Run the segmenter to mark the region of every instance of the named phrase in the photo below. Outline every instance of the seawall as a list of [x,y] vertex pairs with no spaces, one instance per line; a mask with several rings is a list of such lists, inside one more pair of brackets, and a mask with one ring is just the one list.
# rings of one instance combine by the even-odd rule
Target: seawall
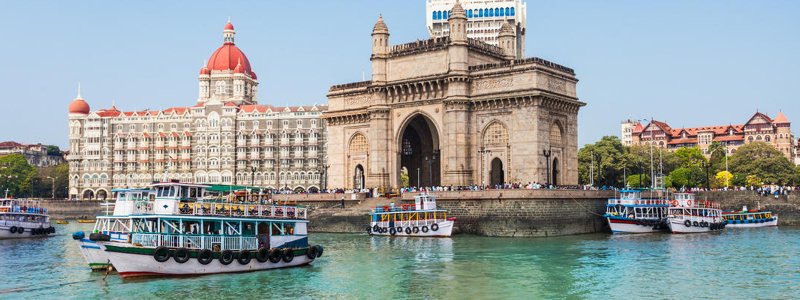
[[102,201],[85,201],[63,200],[39,200],[42,207],[47,208],[51,219],[76,219],[85,217],[91,219],[98,215],[105,214],[105,210],[101,205]]

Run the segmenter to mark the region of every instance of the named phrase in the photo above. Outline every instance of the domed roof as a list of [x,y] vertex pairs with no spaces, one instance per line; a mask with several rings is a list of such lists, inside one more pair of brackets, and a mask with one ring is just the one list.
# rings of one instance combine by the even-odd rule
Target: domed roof
[[237,47],[235,45],[233,41],[233,25],[229,22],[225,25],[224,44],[215,51],[210,57],[206,66],[210,71],[221,71],[234,70],[240,62],[243,68],[241,72],[251,76],[253,74],[249,60],[241,50]]
[[234,30],[234,27],[230,21],[230,19],[225,26],[224,29],[227,30]]
[[200,75],[210,75],[210,70],[205,66],[203,66],[200,71]]
[[72,101],[69,106],[69,113],[74,114],[89,114],[90,110],[90,107],[87,102],[83,99],[78,98]]

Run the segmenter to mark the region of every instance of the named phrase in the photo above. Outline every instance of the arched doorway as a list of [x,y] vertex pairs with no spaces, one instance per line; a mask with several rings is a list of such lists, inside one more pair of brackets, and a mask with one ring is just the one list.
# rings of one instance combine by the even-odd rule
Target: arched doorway
[[108,196],[106,191],[104,190],[99,190],[97,193],[97,199],[100,200],[106,200],[107,196]]
[[490,183],[492,186],[502,184],[504,184],[504,175],[503,164],[500,158],[494,158],[491,162],[490,179]]
[[[400,164],[398,168],[398,173],[403,169],[407,170],[408,182],[410,186],[440,186],[440,160],[438,132],[431,120],[421,115],[417,115],[409,120],[405,126],[400,137]],[[403,177],[399,173],[398,178]]]
[[355,189],[363,189],[364,187],[364,181],[365,179],[364,174],[364,170],[363,166],[359,164],[359,165],[356,166],[353,180]]
[[85,190],[83,193],[83,200],[92,200],[94,197],[94,192],[91,190]]
[[559,162],[558,158],[554,158],[552,162],[552,181],[551,183],[554,187],[555,186],[559,184],[558,178],[560,170],[559,169]]

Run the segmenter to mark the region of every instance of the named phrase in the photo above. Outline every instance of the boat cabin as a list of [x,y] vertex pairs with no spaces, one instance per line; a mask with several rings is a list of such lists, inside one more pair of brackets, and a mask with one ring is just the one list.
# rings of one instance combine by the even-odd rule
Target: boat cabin
[[414,197],[415,204],[416,210],[435,210],[437,209],[435,197],[432,196],[428,194],[421,194]]
[[118,216],[153,213],[153,204],[151,200],[155,198],[152,190],[148,189],[128,189],[123,188],[119,189],[113,189],[112,192],[116,195],[115,200],[113,215]]
[[153,210],[156,214],[179,214],[180,202],[191,202],[196,201],[204,196],[204,191],[208,186],[204,185],[173,182],[165,182],[163,183],[156,183],[152,185],[155,192],[155,198]]

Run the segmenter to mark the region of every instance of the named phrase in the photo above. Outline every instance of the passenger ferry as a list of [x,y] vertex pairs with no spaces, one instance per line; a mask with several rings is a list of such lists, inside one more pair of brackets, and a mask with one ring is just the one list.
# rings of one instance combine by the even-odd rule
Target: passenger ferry
[[642,191],[638,190],[621,190],[618,198],[608,199],[607,207],[605,217],[612,232],[616,234],[621,233],[650,233],[666,230],[665,221],[670,201],[662,199],[644,199],[641,197]]
[[744,206],[741,211],[723,212],[723,219],[727,222],[727,226],[738,228],[770,227],[778,225],[778,215],[773,215],[771,211],[752,210],[748,211],[747,206]]
[[253,271],[307,265],[322,255],[324,249],[320,245],[311,246],[308,242],[306,208],[300,206],[280,205],[258,201],[236,201],[234,197],[223,200],[203,199],[204,191],[209,186],[174,182],[152,184],[156,194],[152,204],[152,214],[130,215],[129,233],[124,241],[102,234],[90,236],[90,240],[97,242],[104,249],[109,261],[122,277],[181,275],[194,275]]
[[722,217],[722,213],[718,203],[707,201],[696,201],[693,193],[675,193],[671,205],[668,210],[667,223],[672,233],[699,233],[716,231],[720,231],[724,229],[726,224]]
[[47,213],[47,209],[40,207],[39,202],[30,200],[10,199],[0,199],[0,239],[34,238],[39,237],[46,237],[55,233],[55,228],[52,227]]
[[[92,235],[98,236],[103,235],[108,236],[111,241],[116,241],[125,242],[129,241],[129,235],[132,222],[131,215],[141,215],[153,213],[150,189],[113,189],[111,192],[116,194],[113,215],[97,216],[95,225],[88,239],[83,232],[77,232],[73,234],[73,239],[78,240],[80,247],[80,252],[85,259],[92,270],[106,270],[112,266],[104,250],[104,246],[91,239]],[[110,204],[104,204],[108,208]]]
[[370,214],[370,225],[367,229],[368,234],[372,235],[395,236],[434,237],[449,237],[452,233],[455,218],[447,218],[447,210],[437,209],[435,196],[427,194],[421,194],[414,197],[415,204],[402,204],[399,208],[392,204],[388,206],[376,207]]

